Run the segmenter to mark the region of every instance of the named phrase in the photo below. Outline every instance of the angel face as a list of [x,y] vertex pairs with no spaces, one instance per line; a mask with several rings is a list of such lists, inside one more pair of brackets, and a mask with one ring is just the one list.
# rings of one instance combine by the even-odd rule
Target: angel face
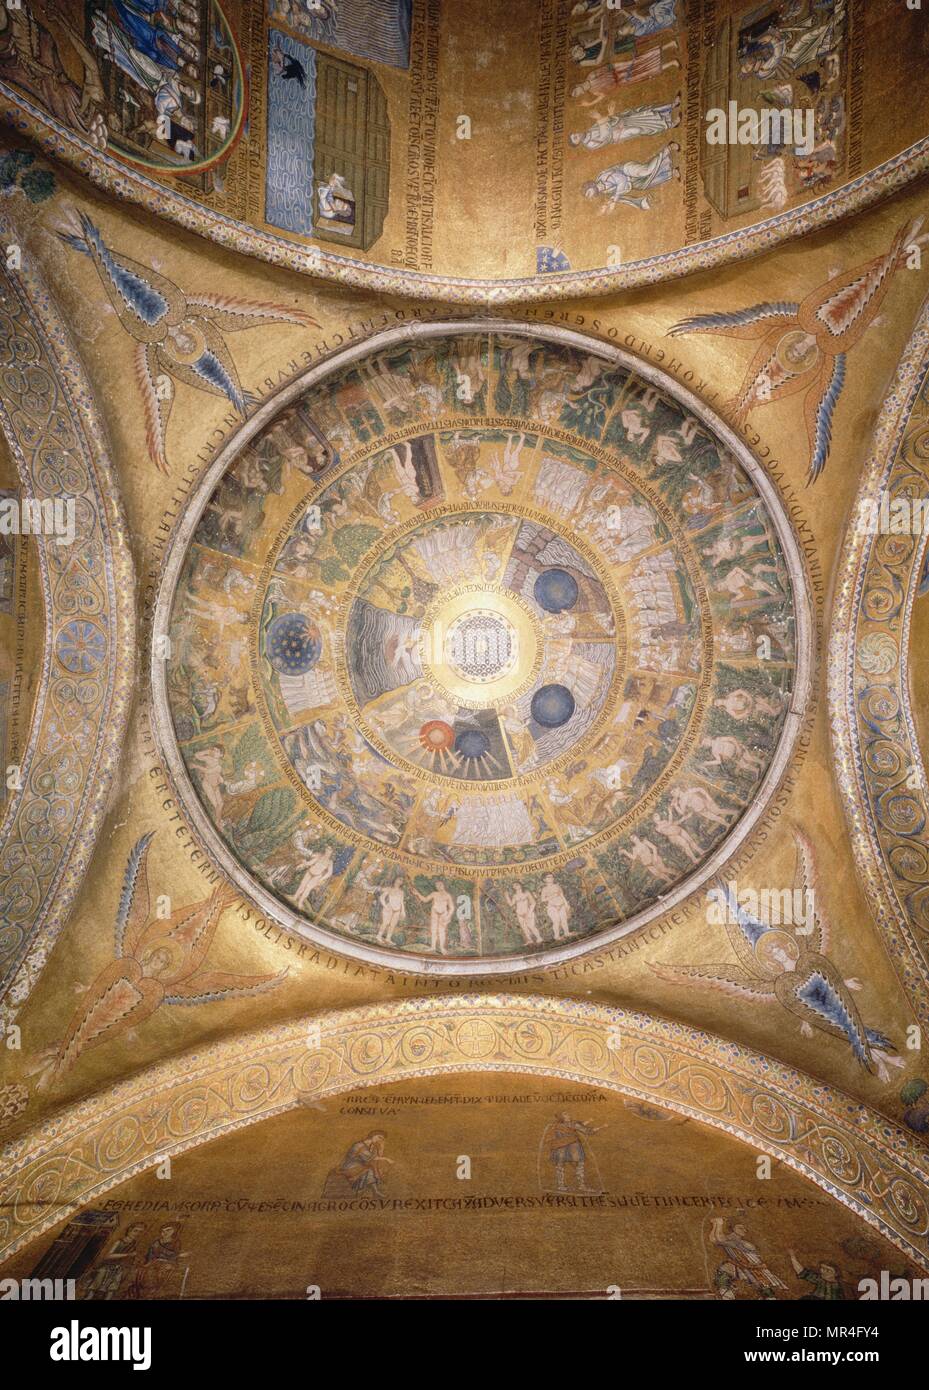
[[806,371],[814,365],[819,355],[819,349],[815,337],[811,334],[798,329],[787,331],[779,340],[775,350],[778,361],[786,368],[794,373]]
[[172,952],[165,947],[161,946],[143,955],[139,961],[144,975],[156,979],[166,974],[172,964]]
[[203,334],[193,330],[190,325],[180,324],[167,329],[166,337],[171,343],[178,362],[194,363],[203,353],[205,346],[205,338]]
[[785,971],[793,971],[799,959],[800,949],[795,939],[787,933],[779,930],[764,932],[759,938],[755,947],[755,954],[761,966],[774,973],[779,974]]

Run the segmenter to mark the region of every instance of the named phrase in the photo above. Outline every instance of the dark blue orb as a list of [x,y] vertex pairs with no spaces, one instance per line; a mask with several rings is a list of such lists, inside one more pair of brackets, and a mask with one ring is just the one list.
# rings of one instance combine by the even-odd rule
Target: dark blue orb
[[569,721],[575,710],[575,700],[571,692],[565,686],[558,684],[551,684],[539,688],[531,699],[531,714],[536,723],[545,728],[554,728],[562,726]]
[[280,615],[273,620],[268,629],[265,648],[267,657],[273,668],[281,674],[299,676],[309,671],[321,656],[322,642],[319,629],[301,613],[294,612]]
[[534,595],[537,602],[544,611],[552,613],[560,613],[573,607],[577,601],[579,591],[576,579],[567,571],[560,568],[551,568],[539,575],[534,583]]
[[455,742],[455,749],[459,756],[466,759],[477,759],[486,755],[490,747],[490,741],[487,735],[479,729],[466,729],[459,732]]

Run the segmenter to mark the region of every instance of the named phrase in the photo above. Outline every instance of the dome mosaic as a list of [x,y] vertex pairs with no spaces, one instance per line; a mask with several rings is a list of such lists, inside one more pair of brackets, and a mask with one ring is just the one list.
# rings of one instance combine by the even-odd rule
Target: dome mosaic
[[170,637],[168,660],[153,662],[158,723],[179,795],[212,853],[273,919],[346,953],[419,970],[480,974],[564,957],[632,930],[713,876],[763,811],[796,734],[795,695],[808,674],[808,604],[792,534],[772,489],[746,449],[675,384],[601,344],[572,334],[500,324],[420,329],[413,340],[394,333],[358,356],[315,370],[275,413],[260,412],[213,468],[177,533],[165,571],[156,623]]

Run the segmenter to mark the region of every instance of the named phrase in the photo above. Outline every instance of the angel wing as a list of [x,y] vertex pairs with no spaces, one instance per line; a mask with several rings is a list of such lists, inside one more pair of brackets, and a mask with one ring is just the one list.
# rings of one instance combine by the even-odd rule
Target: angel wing
[[836,276],[807,296],[800,304],[798,315],[800,326],[817,337],[821,347],[831,354],[848,350],[857,342],[878,312],[907,246],[914,244],[922,224],[922,218],[899,229],[888,251],[867,263]]
[[99,230],[86,214],[76,211],[80,232],[60,231],[59,236],[67,244],[92,260],[108,297],[125,329],[138,341],[145,343],[162,339],[167,328],[182,322],[187,312],[185,295],[177,285],[155,271],[110,249]]
[[764,337],[772,330],[795,326],[800,305],[795,302],[780,301],[763,303],[732,312],[714,313],[692,316],[678,322],[668,330],[668,337],[697,332],[708,332],[726,336],[750,339]]
[[797,934],[802,937],[808,949],[814,952],[824,954],[828,951],[830,936],[828,920],[815,909],[816,896],[815,892],[816,874],[815,862],[812,844],[804,832],[794,827],[794,837],[797,853],[796,877],[803,892],[805,908],[807,916],[805,932],[802,928]]
[[226,296],[200,296],[187,298],[189,308],[198,310],[201,317],[212,321],[219,330],[237,331],[261,325],[270,321],[287,322],[315,328],[320,326],[317,320],[300,310],[290,309],[283,305],[267,301],[248,301]]
[[148,853],[154,832],[147,832],[135,843],[127,860],[114,928],[116,956],[120,958],[133,956],[140,936],[151,915],[150,893],[147,875],[147,865]]
[[770,929],[769,924],[754,916],[741,906],[727,884],[719,883],[716,888],[724,895],[728,909],[725,927],[734,950],[741,964],[749,973],[767,979],[768,975],[762,971],[755,953],[755,946],[759,938]]
[[809,952],[802,955],[794,971],[786,971],[775,981],[775,994],[784,1007],[807,1024],[845,1039],[861,1065],[871,1071],[870,1046],[866,1030],[844,982],[830,962],[821,954]]
[[229,887],[224,885],[214,891],[210,898],[174,913],[168,921],[154,921],[145,934],[144,942],[146,949],[156,948],[160,941],[182,948],[176,964],[167,972],[160,972],[159,977],[166,987],[176,988],[179,982],[187,980],[203,961],[209,949],[220,917],[224,909],[237,897]]
[[846,362],[845,354],[840,352],[832,358],[832,367],[829,371],[829,357],[824,357],[817,380],[808,389],[804,404],[807,431],[811,447],[811,456],[808,474],[808,484],[816,481],[825,465],[831,445],[833,414],[845,382]]
[[187,321],[191,329],[201,331],[203,338],[202,349],[194,361],[183,361],[168,352],[163,344],[156,349],[156,360],[159,366],[178,380],[193,387],[227,399],[243,418],[248,404],[253,404],[255,399],[251,394],[243,392],[234,361],[220,332],[211,322],[196,315],[191,315]]
[[289,972],[286,968],[274,975],[242,975],[216,970],[198,971],[186,980],[173,986],[171,993],[165,996],[165,1004],[186,1005],[213,1002],[228,998],[259,994],[276,987]]
[[775,995],[774,982],[759,974],[752,974],[728,963],[699,966],[671,966],[649,961],[651,970],[661,978],[675,984],[695,983],[701,986],[718,990],[733,996],[758,1000],[772,999]]
[[143,977],[137,963],[132,960],[117,960],[109,963],[93,983],[87,1001],[76,1012],[51,1061],[51,1072],[59,1075],[68,1070],[86,1048],[96,1046],[145,1021],[159,1006],[163,998],[163,989],[158,981]]
[[160,471],[168,473],[170,469],[167,458],[165,443],[167,426],[175,396],[174,382],[166,371],[160,371],[156,348],[152,345],[137,344],[135,352],[135,363],[137,380],[142,397],[146,432],[146,440],[150,456]]

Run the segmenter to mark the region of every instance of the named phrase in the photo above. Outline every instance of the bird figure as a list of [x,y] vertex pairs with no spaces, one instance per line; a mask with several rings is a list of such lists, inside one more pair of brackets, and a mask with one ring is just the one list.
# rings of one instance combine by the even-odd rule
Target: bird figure
[[306,70],[299,60],[286,52],[280,45],[276,45],[271,51],[271,59],[274,70],[282,80],[296,80],[299,86],[305,90],[306,84]]
[[84,1051],[124,1034],[133,1037],[136,1029],[164,1005],[192,1005],[252,995],[275,987],[288,971],[273,975],[240,975],[204,967],[221,914],[237,895],[226,885],[218,887],[206,900],[175,910],[167,919],[154,916],[146,866],[153,836],[150,831],[138,840],[128,856],[115,922],[116,958],[104,967],[88,990],[60,1042],[44,1053],[35,1069],[40,1073],[39,1087],[45,1087],[68,1071]]
[[170,472],[165,450],[165,434],[178,382],[226,399],[242,419],[256,398],[242,389],[234,362],[223,335],[275,321],[318,327],[317,321],[305,313],[278,304],[207,295],[190,296],[165,277],[108,247],[96,225],[82,212],[76,212],[80,230],[59,230],[62,241],[91,259],[123,327],[136,342],[136,371],[145,406],[146,433],[150,456],[161,471]]
[[904,1065],[893,1044],[883,1033],[864,1025],[851,993],[861,987],[857,979],[844,979],[825,954],[829,943],[829,923],[814,906],[814,868],[812,848],[804,833],[794,830],[797,853],[797,876],[806,907],[804,924],[793,929],[765,922],[743,909],[727,884],[718,886],[727,906],[725,925],[738,962],[677,967],[648,962],[656,975],[675,984],[694,984],[758,1002],[775,1002],[800,1020],[800,1033],[811,1038],[817,1029],[845,1041],[860,1065],[886,1083],[890,1077],[889,1067]]
[[847,352],[857,343],[878,314],[895,272],[910,263],[910,258],[929,237],[920,235],[922,217],[900,228],[889,250],[867,263],[835,275],[798,302],[766,302],[729,313],[694,315],[675,324],[669,331],[670,337],[703,331],[729,337],[761,340],[735,399],[728,404],[739,426],[754,408],[804,391],[804,414],[810,449],[808,484],[816,481],[825,465],[831,445],[833,415],[845,381]]

